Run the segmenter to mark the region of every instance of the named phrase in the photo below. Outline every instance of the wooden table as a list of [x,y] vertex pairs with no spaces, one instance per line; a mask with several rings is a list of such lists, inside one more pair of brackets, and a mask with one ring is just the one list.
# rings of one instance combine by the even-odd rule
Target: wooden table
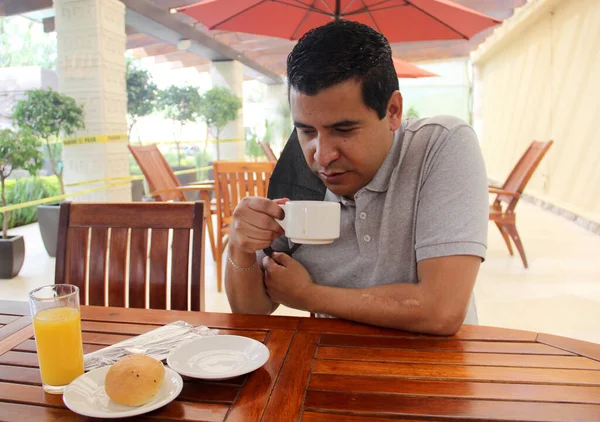
[[[224,333],[248,336],[264,342],[272,355],[264,367],[246,376],[220,382],[186,380],[183,391],[177,400],[158,410],[133,420],[226,421],[370,421],[388,422],[392,419],[416,421],[452,420],[537,421],[600,421],[600,345],[549,335],[490,327],[464,326],[456,336],[448,338],[418,335],[335,320],[92,307],[82,307],[84,351],[89,352],[176,320],[218,328]],[[90,420],[70,412],[63,404],[60,396],[43,394],[26,303],[0,302],[0,365],[0,421],[71,421]]]

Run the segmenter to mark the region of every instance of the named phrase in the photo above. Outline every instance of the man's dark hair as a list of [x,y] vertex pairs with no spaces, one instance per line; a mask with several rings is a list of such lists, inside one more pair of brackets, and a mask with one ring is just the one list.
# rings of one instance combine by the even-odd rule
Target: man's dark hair
[[363,101],[367,107],[375,110],[381,120],[386,114],[387,104],[393,92],[400,89],[392,58],[391,48],[385,36],[366,25],[341,19],[311,30],[300,39],[287,58],[287,74],[289,86],[306,95],[315,95],[322,90],[352,79],[361,82]]

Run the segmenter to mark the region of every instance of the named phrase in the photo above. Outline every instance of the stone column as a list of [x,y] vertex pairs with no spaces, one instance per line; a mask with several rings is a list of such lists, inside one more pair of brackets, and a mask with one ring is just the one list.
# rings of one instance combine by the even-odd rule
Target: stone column
[[[84,105],[86,128],[73,136],[87,139],[88,143],[78,143],[63,148],[64,176],[66,185],[86,181],[129,176],[129,156],[127,141],[118,136],[128,133],[126,120],[127,100],[125,81],[125,6],[117,0],[54,0],[56,26],[58,46],[57,69],[59,77],[59,90]],[[131,200],[131,185],[127,185],[74,197],[78,201],[122,202]],[[72,192],[104,185],[104,182],[68,188],[66,192]]]
[[[236,120],[227,124],[220,134],[220,160],[243,160],[245,152],[245,137],[243,121],[243,107],[239,112]],[[232,91],[238,97],[243,100],[243,83],[244,79],[243,66],[240,62],[234,61],[228,61],[224,62],[211,62],[210,73],[213,87],[226,87]]]
[[271,141],[271,147],[277,155],[282,150],[283,146],[288,139],[291,133],[289,128],[291,120],[291,117],[285,118],[282,114],[282,106],[289,110],[287,95],[287,85],[283,84],[277,84],[267,85],[267,95],[265,107],[265,111],[267,116],[267,120],[275,123]]

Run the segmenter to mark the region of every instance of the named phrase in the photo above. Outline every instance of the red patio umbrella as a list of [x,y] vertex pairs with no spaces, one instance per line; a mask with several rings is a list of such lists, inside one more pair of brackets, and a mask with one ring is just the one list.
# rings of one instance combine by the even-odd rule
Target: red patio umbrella
[[432,77],[437,75],[421,68],[411,63],[397,58],[393,58],[394,65],[398,78],[411,78]]
[[297,40],[310,29],[321,26],[333,20],[346,19],[369,25],[386,36],[389,42],[401,42],[458,39],[468,39],[477,33],[500,22],[492,18],[448,0],[207,0],[177,9],[192,17],[212,30],[222,30],[249,33]]

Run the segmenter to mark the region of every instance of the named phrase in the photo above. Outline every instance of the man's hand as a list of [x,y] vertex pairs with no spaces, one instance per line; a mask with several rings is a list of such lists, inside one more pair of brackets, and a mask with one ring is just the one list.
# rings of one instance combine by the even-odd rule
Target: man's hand
[[296,309],[309,310],[311,298],[318,287],[313,281],[306,269],[296,260],[284,253],[280,253],[274,252],[272,258],[266,257],[262,260],[265,270],[265,283],[268,294],[274,302]]
[[233,213],[229,243],[235,249],[240,252],[248,254],[253,254],[257,251],[270,246],[273,241],[284,234],[284,230],[274,219],[282,219],[284,216],[284,211],[277,205],[287,202],[287,199],[272,200],[262,197],[245,197],[238,204]]

